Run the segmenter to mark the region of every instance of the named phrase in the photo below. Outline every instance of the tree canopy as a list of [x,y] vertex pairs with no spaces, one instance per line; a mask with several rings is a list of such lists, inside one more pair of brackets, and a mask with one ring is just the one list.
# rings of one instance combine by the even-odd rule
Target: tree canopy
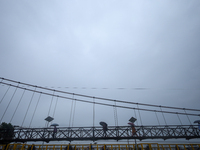
[[2,124],[1,122],[0,129],[0,140],[2,141],[6,141],[12,139],[14,136],[14,127],[11,123],[7,123],[3,122]]

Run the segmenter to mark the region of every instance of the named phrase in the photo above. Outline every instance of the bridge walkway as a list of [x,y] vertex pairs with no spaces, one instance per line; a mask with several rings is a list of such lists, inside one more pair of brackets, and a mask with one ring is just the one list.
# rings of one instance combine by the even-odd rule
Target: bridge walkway
[[3,137],[7,135],[7,131],[2,130],[1,133],[3,133],[1,139],[0,138],[0,143],[20,142],[37,141],[43,141],[47,142],[52,141],[84,141],[89,140],[87,141],[107,140],[111,140],[133,139],[137,139],[141,140],[148,139],[165,139],[163,140],[169,139],[186,138],[184,139],[200,138],[200,130],[195,126],[190,125],[186,126],[175,126],[173,125],[169,126],[136,126],[136,131],[134,135],[132,135],[132,129],[128,126],[115,126],[109,127],[106,133],[105,134],[101,127],[77,127],[69,128],[65,127],[61,128],[58,128],[56,133],[55,134],[53,128],[19,128],[14,130],[13,137],[11,138]]

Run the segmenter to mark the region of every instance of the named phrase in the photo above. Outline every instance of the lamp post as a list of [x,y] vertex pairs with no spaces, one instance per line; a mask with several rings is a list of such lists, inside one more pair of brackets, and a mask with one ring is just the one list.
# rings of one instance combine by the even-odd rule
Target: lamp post
[[[55,119],[52,117],[49,116],[43,120],[46,120],[46,123],[45,128],[48,127],[49,122],[53,121]],[[42,149],[43,149],[44,141],[43,139],[42,145]]]
[[53,119],[54,121],[54,118],[49,116],[46,118],[45,119],[47,122],[46,126],[48,127],[49,121],[50,123]]
[[[129,120],[129,121],[128,125],[129,123],[132,127],[132,135],[134,131],[133,130],[134,128],[135,132],[136,136],[137,135],[134,125],[134,123],[137,119],[133,117],[132,116]],[[135,140],[135,150],[137,150],[137,146],[136,139]]]

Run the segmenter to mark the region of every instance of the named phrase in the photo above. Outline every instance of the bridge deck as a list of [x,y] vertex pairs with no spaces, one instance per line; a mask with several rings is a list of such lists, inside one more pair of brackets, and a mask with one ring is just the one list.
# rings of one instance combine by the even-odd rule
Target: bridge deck
[[[0,143],[7,142],[16,142],[39,141],[47,141],[45,142],[54,141],[65,141],[82,140],[80,141],[87,140],[93,141],[100,140],[105,140],[112,139],[116,140],[129,139],[137,139],[141,140],[146,139],[159,139],[180,138],[184,138],[188,139],[195,138],[200,138],[200,130],[195,126],[190,125],[184,126],[176,126],[172,125],[174,126],[137,126],[135,127],[136,131],[136,134],[132,135],[132,130],[130,126],[109,126],[109,128],[106,133],[103,131],[101,127],[78,127],[66,128],[68,127],[57,128],[57,132],[55,134],[53,128],[19,128],[14,130],[14,136],[12,139],[10,138],[3,137],[4,135],[1,136]],[[2,133],[5,131],[1,130],[0,132]]]

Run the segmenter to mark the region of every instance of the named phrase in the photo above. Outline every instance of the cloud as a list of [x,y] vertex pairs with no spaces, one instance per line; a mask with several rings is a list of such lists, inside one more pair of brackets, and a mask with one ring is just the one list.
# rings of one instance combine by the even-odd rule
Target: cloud
[[[34,1],[28,2],[23,0],[19,2],[10,2],[0,1],[0,8],[1,25],[0,32],[0,67],[1,71],[0,76],[18,81],[42,86],[53,87],[61,87],[61,90],[88,95],[137,102],[162,105],[182,107],[199,108],[199,78],[200,74],[199,65],[199,47],[200,29],[199,8],[200,2],[196,0],[192,1],[125,1],[121,2],[116,0],[110,1],[61,1],[57,2],[51,1]],[[93,122],[93,104],[77,103],[74,121],[75,125],[90,126]],[[58,100],[58,109],[55,114],[55,121],[60,122],[63,126],[68,125],[70,116],[71,106],[72,101],[61,99]],[[42,96],[39,107],[33,119],[33,126],[44,126],[44,118],[46,117],[51,101],[51,96]],[[100,106],[95,105],[95,125],[104,120],[111,125],[115,124],[113,108]],[[23,103],[16,112],[17,117],[13,119],[13,122],[20,123],[31,99],[31,93],[27,93],[27,97],[23,98]],[[125,110],[118,108],[118,117],[120,125],[126,125],[129,118],[135,115],[133,110]],[[143,124],[150,124],[157,123],[155,113],[140,112],[143,120]],[[16,103],[11,103],[5,116],[5,120],[9,121],[14,109],[20,98],[20,93],[12,100]],[[37,93],[34,97],[32,106],[28,112],[29,119],[25,121],[25,125],[29,125],[30,117],[34,110],[39,95]],[[7,107],[12,91],[9,96],[8,94],[0,106],[1,111]],[[1,85],[1,95],[5,94],[6,88]],[[188,123],[187,117],[180,117],[184,123]],[[173,118],[170,123],[178,122],[177,118]],[[164,123],[162,114],[158,114],[162,121]],[[170,120],[171,115],[166,115],[166,119]],[[154,119],[148,121],[148,118],[152,115]],[[138,124],[141,124],[137,111]],[[54,99],[52,108],[56,105]],[[123,87],[123,91],[118,89]]]

